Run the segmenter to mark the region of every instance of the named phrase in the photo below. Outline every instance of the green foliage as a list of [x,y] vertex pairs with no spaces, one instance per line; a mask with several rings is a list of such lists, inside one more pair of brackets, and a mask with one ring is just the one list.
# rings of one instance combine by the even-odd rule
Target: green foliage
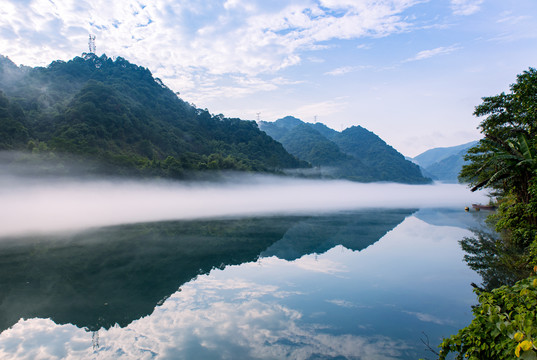
[[181,177],[188,171],[207,170],[274,171],[303,166],[301,162],[292,156],[277,142],[259,130],[255,122],[226,118],[222,115],[212,115],[206,110],[198,109],[180,99],[158,79],[154,79],[148,70],[130,63],[123,58],[111,59],[105,56],[98,57],[93,54],[86,54],[66,62],[56,61],[44,68],[18,68],[6,58],[0,57],[0,89],[6,93],[0,93],[0,149],[35,150],[35,144],[44,144],[49,150],[59,154],[75,154],[81,157],[103,162],[108,171],[143,175]]
[[[481,131],[486,136],[474,147],[469,150],[465,158],[468,162],[461,171],[460,178],[470,183],[473,191],[484,188],[492,189],[494,195],[498,196],[500,205],[496,217],[496,229],[502,232],[504,239],[525,248],[534,244],[537,231],[537,187],[536,183],[537,165],[537,119],[536,115],[537,97],[537,70],[532,68],[517,77],[517,82],[511,85],[511,92],[483,98],[483,103],[475,108],[474,115],[487,117],[480,124]],[[533,261],[537,261],[537,257],[532,256]]]
[[531,267],[528,263],[528,252],[525,248],[507,240],[505,237],[500,237],[498,233],[492,232],[474,230],[474,236],[470,237],[466,237],[459,241],[461,247],[465,253],[464,258],[469,267],[481,275],[482,279],[482,286],[489,291],[503,285],[513,285],[518,281],[527,278],[531,273]]
[[11,149],[26,143],[28,138],[28,131],[25,124],[25,116],[21,107],[16,103],[12,102],[6,97],[2,91],[0,91],[0,150],[5,149]]
[[368,172],[374,177],[374,181],[390,181],[419,184],[430,183],[430,179],[424,177],[417,165],[405,159],[403,155],[387,144],[375,134],[360,126],[353,126],[333,136],[333,140],[339,147],[344,152],[360,161],[368,168]]
[[443,360],[451,352],[457,353],[456,359],[471,359],[475,360],[488,359],[537,359],[537,318],[535,312],[537,305],[537,276],[532,276],[518,282],[512,286],[503,286],[488,292],[476,291],[479,298],[479,305],[473,308],[474,318],[470,325],[460,330],[457,334],[445,339],[440,346],[440,359]]
[[537,71],[532,68],[517,77],[517,82],[511,85],[511,94],[502,93],[496,96],[483,98],[483,103],[475,108],[474,116],[487,116],[480,124],[481,131],[485,137],[478,145],[470,149],[465,158],[469,163],[463,167],[460,175],[461,179],[470,183],[474,190],[484,188],[491,188],[500,192],[513,191],[522,201],[527,202],[528,197],[527,190],[528,183],[534,176],[537,164],[537,152],[535,147],[537,118],[535,109],[537,101]]
[[[537,71],[532,68],[517,77],[517,82],[511,86],[511,93],[483,98],[483,103],[477,107],[474,114],[478,116],[487,116],[479,125],[485,137],[478,145],[470,149],[465,159],[470,162],[463,167],[460,177],[471,184],[473,190],[485,188],[492,189],[498,198],[499,207],[492,219],[501,237],[491,243],[480,239],[466,239],[461,242],[462,248],[471,254],[466,259],[473,268],[481,268],[481,274],[491,274],[495,271],[519,268],[521,278],[531,263],[537,262],[537,142],[536,138],[537,124]],[[448,353],[457,352],[457,359],[537,359],[537,313],[537,277],[531,276],[510,286],[502,286],[489,292],[476,291],[479,296],[479,305],[473,308],[474,318],[470,325],[441,343],[440,359],[445,359]],[[492,263],[492,269],[486,269],[486,263]]]
[[307,161],[313,165],[328,170],[320,172],[325,176],[365,182],[378,181],[388,181],[408,183],[427,183],[431,181],[423,176],[418,166],[408,161],[399,153],[376,135],[361,127],[354,127],[347,129],[341,133],[331,129],[320,123],[312,124],[305,123],[296,118],[288,116],[273,123],[261,122],[260,126],[263,131],[282,143],[286,150],[300,159]]
[[341,152],[338,146],[333,142],[329,140],[307,124],[301,123],[290,130],[279,140],[289,152],[299,158],[307,161],[315,166],[326,165],[333,165],[346,160],[350,160],[349,156]]
[[501,198],[499,207],[494,217],[496,220],[496,230],[502,233],[503,237],[523,248],[527,247],[536,239],[537,231],[537,226],[535,223],[535,216],[537,213],[537,185],[533,182],[530,186],[529,192],[530,195],[527,203],[518,201],[517,197],[511,193],[507,194]]
[[486,134],[486,138],[480,141],[478,147],[470,149],[467,156],[467,160],[473,161],[470,165],[463,167],[461,174],[462,177],[467,179],[474,183],[473,191],[482,188],[494,188],[500,190],[503,194],[508,190],[512,192],[519,200],[525,203],[529,202],[528,184],[533,177],[537,168],[537,151],[533,143],[534,139],[528,139],[524,133],[519,133],[516,138],[504,140],[495,136],[490,134]]
[[517,81],[510,86],[511,92],[508,94],[502,93],[495,96],[483,98],[483,103],[476,107],[474,114],[477,116],[482,116],[487,115],[487,118],[481,123],[482,133],[489,134],[503,139],[512,138],[514,134],[525,133],[531,137],[535,136],[537,130],[536,125],[537,113],[536,109],[537,79],[537,70],[534,68],[530,68],[517,76]]

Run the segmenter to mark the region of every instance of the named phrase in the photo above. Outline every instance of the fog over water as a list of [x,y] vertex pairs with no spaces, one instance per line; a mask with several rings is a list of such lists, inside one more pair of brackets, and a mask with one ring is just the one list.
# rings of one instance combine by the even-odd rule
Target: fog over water
[[36,233],[79,230],[87,228],[130,223],[170,220],[251,216],[279,214],[311,214],[365,208],[394,208],[463,207],[475,203],[485,203],[489,201],[484,193],[471,193],[466,186],[454,184],[414,185],[386,183],[359,183],[337,180],[309,180],[275,176],[241,175],[231,176],[220,182],[189,182],[97,179],[53,178],[37,179],[33,177],[9,176],[4,173],[0,178],[0,237]]

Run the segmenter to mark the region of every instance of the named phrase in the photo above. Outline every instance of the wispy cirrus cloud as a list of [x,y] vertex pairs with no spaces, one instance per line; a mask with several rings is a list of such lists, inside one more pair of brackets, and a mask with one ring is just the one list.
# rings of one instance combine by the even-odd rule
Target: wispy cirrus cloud
[[346,66],[342,67],[339,67],[333,70],[326,72],[325,75],[337,76],[342,75],[355,71],[358,68],[351,66]]
[[455,15],[471,15],[479,11],[484,0],[451,0],[451,9]]
[[371,66],[343,66],[334,69],[330,71],[324,73],[324,75],[338,76],[357,71],[366,69],[370,69],[373,67]]
[[532,17],[528,15],[520,15],[514,16],[510,13],[504,13],[499,15],[502,16],[495,22],[500,23],[516,24],[523,21],[531,21]]
[[346,308],[353,308],[357,307],[357,305],[353,303],[346,300],[340,299],[329,299],[331,300],[326,300],[326,302],[334,304],[334,305]]
[[405,62],[415,61],[427,59],[435,56],[442,55],[446,55],[461,49],[461,47],[457,45],[450,45],[452,46],[444,47],[438,47],[433,49],[425,50],[419,52],[414,56],[410,58],[405,60]]
[[425,313],[420,312],[402,311],[405,313],[412,316],[416,317],[419,321],[434,323],[439,325],[443,325],[452,323],[452,321],[441,319],[433,315]]

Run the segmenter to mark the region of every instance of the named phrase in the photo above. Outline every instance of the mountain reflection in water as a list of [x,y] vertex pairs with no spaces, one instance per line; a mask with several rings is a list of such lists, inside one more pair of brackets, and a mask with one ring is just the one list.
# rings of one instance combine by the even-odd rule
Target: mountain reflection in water
[[364,211],[357,213],[343,213],[336,215],[305,219],[293,225],[282,238],[267,249],[261,255],[265,257],[272,256],[291,261],[299,258],[304,255],[313,253],[322,254],[336,246],[341,245],[350,250],[359,251],[376,242],[390,230],[394,228],[416,210],[405,210]]
[[215,268],[255,261],[261,253],[280,256],[281,243],[294,245],[292,253],[295,258],[311,252],[322,253],[340,243],[353,250],[359,250],[375,242],[410,215],[410,210],[370,211],[333,215],[310,219],[302,217],[281,217],[228,220],[152,223],[104,228],[69,236],[16,239],[0,241],[0,281],[2,288],[0,295],[0,331],[10,327],[21,318],[50,318],[59,324],[70,323],[93,330],[118,324],[123,327],[134,320],[147,315],[182,285],[200,274],[204,274]]
[[365,210],[314,216],[279,217],[154,223],[104,228],[71,235],[0,240],[0,320],[3,331],[0,335],[0,357],[18,359],[49,358],[204,359],[241,358],[277,359],[283,358],[414,359],[428,356],[420,339],[426,333],[433,347],[468,322],[475,299],[470,283],[479,281],[477,275],[469,270],[462,260],[463,254],[457,241],[470,234],[465,225],[479,220],[462,210]]

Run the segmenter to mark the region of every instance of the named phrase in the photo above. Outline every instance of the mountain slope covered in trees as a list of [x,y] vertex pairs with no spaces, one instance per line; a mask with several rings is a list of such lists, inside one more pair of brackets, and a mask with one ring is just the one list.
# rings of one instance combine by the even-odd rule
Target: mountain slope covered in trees
[[470,148],[476,145],[477,141],[451,147],[436,148],[428,150],[412,159],[412,161],[421,166],[425,171],[425,173],[433,177],[433,179],[448,182],[458,182],[458,176],[462,168],[466,163],[464,158]]
[[130,63],[123,58],[111,59],[104,55],[84,54],[67,62],[56,61],[45,67],[30,68],[17,66],[6,57],[0,56],[0,150],[26,150],[39,153],[69,154],[104,164],[114,173],[133,173],[177,177],[182,177],[187,170],[224,169],[259,171],[276,171],[286,168],[296,168],[304,165],[284,149],[282,145],[262,132],[254,121],[226,118],[222,115],[213,115],[182,100],[147,69]]
[[321,123],[309,124],[291,116],[287,116],[274,122],[259,122],[259,128],[282,143],[286,150],[300,159],[308,161],[318,169],[323,176],[335,178],[342,178],[359,181],[388,181],[408,183],[427,183],[431,180],[423,176],[418,166],[407,160],[398,152],[373,133],[359,126],[354,126],[341,132],[336,131]]

